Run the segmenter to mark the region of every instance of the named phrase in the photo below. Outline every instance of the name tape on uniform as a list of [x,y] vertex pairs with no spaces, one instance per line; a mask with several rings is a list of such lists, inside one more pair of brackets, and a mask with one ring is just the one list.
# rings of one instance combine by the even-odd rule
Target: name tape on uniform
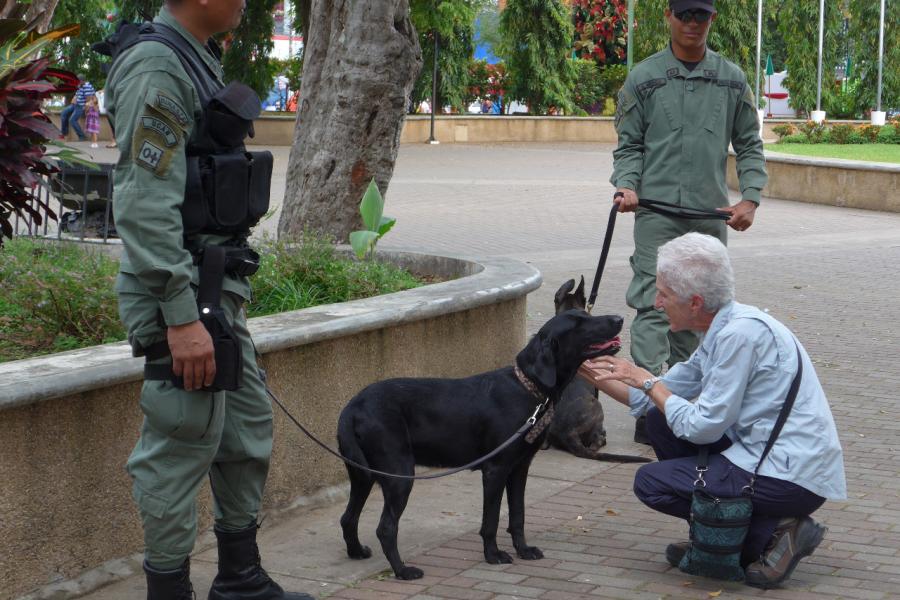
[[173,129],[163,120],[152,116],[142,116],[141,119],[142,128],[154,131],[160,135],[166,146],[171,147],[178,145],[179,138]]

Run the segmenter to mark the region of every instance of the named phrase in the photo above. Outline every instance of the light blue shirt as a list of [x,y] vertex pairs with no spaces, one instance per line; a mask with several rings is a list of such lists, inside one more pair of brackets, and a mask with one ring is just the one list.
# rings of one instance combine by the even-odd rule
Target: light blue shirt
[[[832,413],[809,356],[787,327],[757,308],[732,302],[719,310],[696,351],[687,361],[675,365],[661,378],[672,394],[665,403],[666,420],[676,437],[698,444],[710,444],[726,435],[734,443],[721,454],[737,467],[753,472],[759,461],[797,370],[797,347],[803,360],[802,377],[795,403],[778,438],[759,471],[763,475],[792,482],[822,497],[833,500],[845,499],[847,494],[842,452]],[[632,415],[644,414],[652,402],[641,390],[629,389],[629,401]]]

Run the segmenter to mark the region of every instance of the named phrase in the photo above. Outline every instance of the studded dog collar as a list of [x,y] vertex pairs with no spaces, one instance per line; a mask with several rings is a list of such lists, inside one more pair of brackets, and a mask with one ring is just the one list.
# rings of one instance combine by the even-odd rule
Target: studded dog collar
[[[548,427],[552,420],[555,412],[553,404],[547,403],[547,407],[543,414],[528,431],[525,437],[525,441],[530,444],[534,442],[544,431]],[[541,402],[547,402],[547,398],[538,388],[522,371],[516,364],[513,371],[520,383],[537,399]]]

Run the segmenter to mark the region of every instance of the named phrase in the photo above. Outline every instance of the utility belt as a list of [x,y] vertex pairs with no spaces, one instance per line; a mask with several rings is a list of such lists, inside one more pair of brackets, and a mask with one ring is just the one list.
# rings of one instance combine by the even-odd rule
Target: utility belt
[[[213,245],[204,247],[202,253],[194,257],[200,267],[200,281],[197,299],[201,321],[212,339],[216,369],[216,374],[212,385],[201,390],[209,392],[238,390],[242,386],[243,374],[243,356],[240,343],[220,304],[223,280],[231,254],[231,263],[247,270],[249,261],[241,256],[256,256],[254,272],[258,267],[258,255],[251,248],[231,248]],[[144,368],[144,380],[170,380],[176,388],[184,388],[183,378],[174,374],[171,364],[149,364],[154,361],[171,355],[167,340],[163,340],[141,350],[147,361]]]
[[[247,246],[238,246],[236,247],[225,245],[214,247],[224,248],[225,257],[224,270],[224,274],[245,277],[249,277],[255,274],[259,270],[260,262],[260,255],[254,250]],[[207,251],[208,246],[199,246],[193,247],[188,244],[188,250],[192,253],[193,264],[201,267],[202,273],[202,264]]]

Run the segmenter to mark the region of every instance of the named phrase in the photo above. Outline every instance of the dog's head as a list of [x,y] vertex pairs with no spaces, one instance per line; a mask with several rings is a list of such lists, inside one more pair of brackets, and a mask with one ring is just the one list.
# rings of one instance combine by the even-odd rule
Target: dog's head
[[586,299],[584,291],[584,277],[581,276],[579,285],[575,289],[575,280],[571,279],[564,283],[556,293],[554,298],[555,314],[560,314],[568,310],[577,309],[584,311],[586,310]]
[[551,392],[562,390],[574,377],[579,367],[585,360],[599,356],[615,354],[620,348],[619,334],[623,324],[622,316],[612,315],[592,317],[582,310],[572,309],[555,316],[546,323],[517,356],[516,362],[525,375],[540,386],[544,391]]

